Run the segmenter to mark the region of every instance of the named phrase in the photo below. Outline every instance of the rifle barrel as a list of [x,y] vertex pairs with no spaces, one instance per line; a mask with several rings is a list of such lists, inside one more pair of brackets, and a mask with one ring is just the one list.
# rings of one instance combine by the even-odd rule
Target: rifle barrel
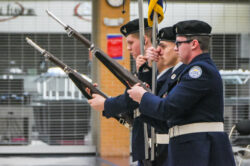
[[59,19],[51,12],[50,12],[47,8],[46,13],[60,24],[65,28],[67,28],[67,25],[64,23]]
[[37,50],[43,54],[45,51],[44,49],[43,49],[35,43],[30,39],[27,37],[26,38],[27,43],[28,43]]

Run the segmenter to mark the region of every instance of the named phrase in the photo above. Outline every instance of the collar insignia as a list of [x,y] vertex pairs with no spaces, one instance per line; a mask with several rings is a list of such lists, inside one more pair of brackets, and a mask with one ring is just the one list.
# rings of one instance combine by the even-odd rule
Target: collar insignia
[[172,74],[171,77],[171,79],[175,79],[176,78],[176,74]]

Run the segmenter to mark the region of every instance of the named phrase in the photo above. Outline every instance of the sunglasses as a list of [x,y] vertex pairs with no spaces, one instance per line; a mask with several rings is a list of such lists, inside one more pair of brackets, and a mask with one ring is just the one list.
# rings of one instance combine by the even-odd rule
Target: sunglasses
[[193,41],[193,39],[189,40],[183,41],[175,41],[176,47],[179,48],[179,46],[183,43],[189,43]]

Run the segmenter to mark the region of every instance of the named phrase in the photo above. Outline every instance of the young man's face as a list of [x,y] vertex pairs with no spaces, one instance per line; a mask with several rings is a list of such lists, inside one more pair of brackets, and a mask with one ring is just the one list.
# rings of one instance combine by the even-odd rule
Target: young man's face
[[132,34],[131,34],[126,37],[127,49],[133,57],[135,60],[137,56],[140,55],[140,42],[139,38]]
[[160,41],[160,42],[157,49],[161,50],[160,51],[159,54],[160,52],[159,60],[157,64],[160,68],[159,64],[160,65],[167,67],[170,67],[176,65],[176,63],[178,59],[178,53],[174,50],[175,46],[175,43],[174,42],[166,41]]
[[190,62],[191,54],[192,49],[191,48],[192,41],[188,42],[185,42],[189,40],[186,37],[182,36],[177,36],[176,39],[177,44],[179,42],[183,42],[178,44],[175,47],[175,51],[178,51],[180,59],[184,64],[188,64]]

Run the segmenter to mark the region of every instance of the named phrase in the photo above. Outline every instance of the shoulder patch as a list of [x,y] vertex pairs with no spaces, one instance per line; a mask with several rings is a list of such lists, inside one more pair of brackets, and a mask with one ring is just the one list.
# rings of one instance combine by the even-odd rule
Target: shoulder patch
[[202,71],[201,67],[197,66],[193,66],[189,71],[189,76],[192,78],[198,78],[202,75]]

